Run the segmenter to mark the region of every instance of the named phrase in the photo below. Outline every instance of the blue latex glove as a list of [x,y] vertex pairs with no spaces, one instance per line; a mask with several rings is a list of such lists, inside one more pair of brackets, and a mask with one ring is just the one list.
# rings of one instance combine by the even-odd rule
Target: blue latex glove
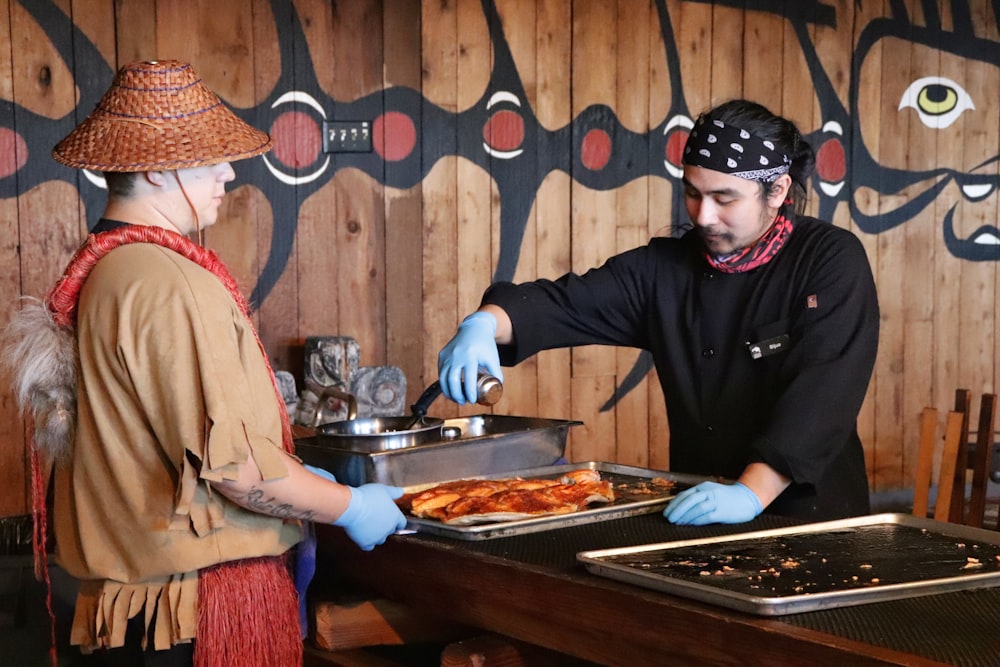
[[703,482],[678,494],[666,507],[663,512],[664,517],[672,523],[679,525],[703,525],[713,523],[743,523],[751,520],[763,511],[761,502],[754,492],[742,483],[724,484],[713,482]]
[[477,383],[479,367],[483,367],[493,376],[502,381],[498,349],[495,340],[497,321],[494,316],[486,312],[478,311],[465,318],[459,326],[456,334],[439,353],[438,363],[439,379],[443,395],[460,405],[477,402],[478,397]]
[[359,487],[350,487],[351,500],[347,508],[333,524],[343,527],[349,536],[362,550],[369,551],[379,544],[383,544],[388,536],[398,530],[405,528],[407,520],[393,500],[403,496],[403,488],[376,483],[370,483]]

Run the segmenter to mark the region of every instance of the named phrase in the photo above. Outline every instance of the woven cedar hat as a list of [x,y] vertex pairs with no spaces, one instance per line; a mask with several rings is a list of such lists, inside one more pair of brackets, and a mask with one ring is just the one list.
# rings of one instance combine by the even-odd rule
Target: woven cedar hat
[[179,169],[239,160],[262,154],[271,148],[271,140],[267,134],[252,127],[237,117],[203,82],[189,64],[174,60],[134,62],[119,70],[111,86],[92,113],[52,150],[54,159],[67,166],[105,172],[135,172]]

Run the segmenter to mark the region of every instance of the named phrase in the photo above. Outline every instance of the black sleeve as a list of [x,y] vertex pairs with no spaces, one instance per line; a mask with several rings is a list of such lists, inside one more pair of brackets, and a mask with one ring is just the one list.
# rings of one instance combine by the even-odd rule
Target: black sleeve
[[542,279],[517,285],[503,282],[492,285],[483,296],[482,303],[497,305],[505,310],[513,324],[514,344],[499,347],[503,365],[513,365],[545,349],[593,344],[646,347],[643,323],[648,314],[649,283],[655,278],[648,245],[610,258],[605,264],[582,275],[569,273],[555,280]]

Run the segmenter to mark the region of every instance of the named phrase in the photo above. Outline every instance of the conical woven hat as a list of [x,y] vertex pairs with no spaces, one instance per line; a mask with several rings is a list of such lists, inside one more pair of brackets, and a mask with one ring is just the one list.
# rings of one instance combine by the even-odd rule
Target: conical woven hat
[[53,149],[52,156],[59,162],[68,166],[105,172],[136,172],[185,168],[238,160],[258,155],[270,149],[271,141],[267,134],[252,127],[237,117],[203,82],[189,64],[174,60],[134,62],[119,70],[111,86],[92,113]]

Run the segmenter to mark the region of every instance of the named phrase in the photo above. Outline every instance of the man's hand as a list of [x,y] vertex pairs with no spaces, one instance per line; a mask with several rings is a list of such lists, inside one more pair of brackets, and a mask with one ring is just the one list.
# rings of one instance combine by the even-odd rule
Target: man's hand
[[750,488],[739,482],[732,484],[722,484],[714,482],[703,482],[678,494],[666,507],[663,512],[664,517],[672,523],[679,525],[704,525],[712,523],[741,523],[752,520],[764,509],[760,500]]
[[465,318],[459,326],[456,334],[439,353],[438,365],[440,385],[445,396],[460,405],[477,402],[478,396],[477,381],[479,368],[483,367],[492,375],[502,381],[502,377],[497,346],[494,338],[497,330],[497,318],[490,313],[478,311]]

